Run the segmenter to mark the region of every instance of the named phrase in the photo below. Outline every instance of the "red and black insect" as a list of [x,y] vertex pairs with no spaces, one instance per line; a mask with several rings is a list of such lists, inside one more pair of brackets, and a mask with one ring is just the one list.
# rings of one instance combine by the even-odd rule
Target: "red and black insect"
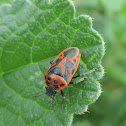
[[[74,76],[74,75],[77,70],[81,56],[81,54],[78,48],[74,47],[70,47],[63,50],[54,60],[55,61],[50,62],[51,65],[45,74],[44,79],[47,86],[44,88],[46,88],[46,92],[43,94],[46,94],[52,98],[53,109],[54,107],[55,100],[54,98],[55,94],[59,91],[61,91],[61,96],[62,94],[63,99],[61,103],[61,111],[62,109],[62,103],[64,102],[65,98],[64,94],[62,90],[68,86],[68,84],[75,84],[80,82],[86,79],[89,79],[86,77],[82,78],[79,80],[75,82],[71,82],[71,79],[73,79],[84,75],[92,72],[98,69],[92,69],[92,70],[85,73]],[[34,96],[32,97],[37,97],[43,95],[42,93],[41,95]],[[55,112],[55,109],[54,110]]]

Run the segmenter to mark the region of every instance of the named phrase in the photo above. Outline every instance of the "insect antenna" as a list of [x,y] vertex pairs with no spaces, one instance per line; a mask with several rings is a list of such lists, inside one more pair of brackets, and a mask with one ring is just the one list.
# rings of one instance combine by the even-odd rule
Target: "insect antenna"
[[43,95],[47,93],[44,93],[39,95],[33,96],[31,97],[38,97]]

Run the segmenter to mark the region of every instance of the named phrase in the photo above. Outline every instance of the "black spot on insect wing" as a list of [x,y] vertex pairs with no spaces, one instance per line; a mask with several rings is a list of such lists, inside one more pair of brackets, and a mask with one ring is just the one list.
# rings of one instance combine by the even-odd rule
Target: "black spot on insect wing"
[[56,80],[54,80],[54,83],[57,84],[59,82]]
[[64,84],[61,84],[60,87],[64,86]]
[[46,83],[48,86],[50,84],[47,80]]

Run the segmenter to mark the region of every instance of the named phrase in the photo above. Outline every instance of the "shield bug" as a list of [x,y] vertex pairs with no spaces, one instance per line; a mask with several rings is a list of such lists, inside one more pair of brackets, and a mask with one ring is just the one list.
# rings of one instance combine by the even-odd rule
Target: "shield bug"
[[[43,94],[47,94],[47,95],[52,98],[52,102],[54,111],[55,112],[54,106],[55,100],[55,98],[54,97],[57,92],[61,91],[61,96],[62,94],[63,99],[61,103],[61,111],[62,109],[62,105],[65,99],[64,93],[63,93],[62,89],[66,88],[68,85],[69,84],[76,84],[86,79],[89,79],[86,77],[84,77],[79,80],[75,82],[71,82],[71,79],[75,79],[76,78],[93,72],[98,69],[93,69],[85,73],[74,76],[74,75],[77,70],[81,56],[80,50],[76,47],[71,47],[64,49],[54,60],[49,63],[51,64],[49,68],[45,74],[44,77],[45,82],[47,86],[44,88],[46,88],[46,92]],[[42,93],[41,95],[34,96],[32,97],[37,97],[43,95]]]

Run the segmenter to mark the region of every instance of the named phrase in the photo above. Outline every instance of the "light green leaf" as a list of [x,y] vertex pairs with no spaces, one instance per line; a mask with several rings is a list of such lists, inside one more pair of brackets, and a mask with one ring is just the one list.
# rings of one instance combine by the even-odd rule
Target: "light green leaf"
[[13,3],[14,0],[9,1],[11,0],[0,0],[0,4],[5,3]]
[[[92,20],[90,16],[84,15],[75,18],[75,9],[72,1],[68,0],[53,0],[50,3],[49,0],[37,0],[33,3],[25,0],[17,0],[13,5],[1,5],[0,10],[0,100],[0,126],[21,126],[29,125],[32,126],[67,126],[71,125],[73,118],[73,114],[81,114],[87,111],[89,105],[97,100],[101,93],[101,87],[98,81],[104,74],[103,69],[101,65],[101,61],[104,54],[104,42],[99,33],[95,31],[92,27]],[[51,99],[46,95],[36,98],[31,97],[45,92],[44,74],[50,65],[50,61],[56,57],[62,50],[71,46],[78,47],[81,51],[82,56],[78,70],[76,74],[83,73],[94,68],[100,67],[100,69],[91,74],[87,75],[90,79],[84,81],[75,85],[69,86],[63,90],[65,94],[66,99],[63,105],[63,110],[61,113],[61,107],[60,102],[63,101],[59,91],[56,96],[56,103],[55,107],[56,111],[56,116],[51,105]]]

